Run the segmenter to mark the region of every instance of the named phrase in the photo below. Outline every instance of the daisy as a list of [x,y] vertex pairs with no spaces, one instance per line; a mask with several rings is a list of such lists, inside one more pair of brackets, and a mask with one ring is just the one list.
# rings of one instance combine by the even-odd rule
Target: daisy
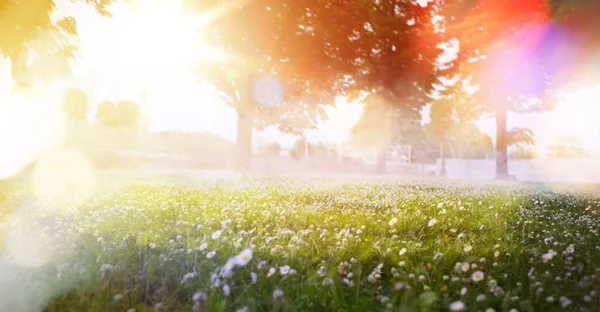
[[460,301],[454,301],[456,302],[452,302],[449,307],[451,311],[455,312],[462,311],[466,308],[466,306],[464,302]]
[[472,275],[472,280],[476,282],[478,282],[484,279],[484,273],[481,271],[475,271]]
[[280,274],[285,275],[287,275],[290,271],[290,266],[286,265],[284,266],[283,266],[279,268],[280,270]]
[[248,248],[240,252],[235,258],[235,264],[238,266],[246,266],[252,258],[253,256],[253,250]]

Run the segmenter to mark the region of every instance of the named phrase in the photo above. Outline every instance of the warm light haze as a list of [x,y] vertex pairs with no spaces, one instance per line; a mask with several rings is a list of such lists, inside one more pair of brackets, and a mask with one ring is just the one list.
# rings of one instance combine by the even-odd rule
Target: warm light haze
[[431,312],[594,312],[600,305],[600,37],[600,1],[565,0],[0,0],[0,312],[102,311],[106,312],[421,311]]

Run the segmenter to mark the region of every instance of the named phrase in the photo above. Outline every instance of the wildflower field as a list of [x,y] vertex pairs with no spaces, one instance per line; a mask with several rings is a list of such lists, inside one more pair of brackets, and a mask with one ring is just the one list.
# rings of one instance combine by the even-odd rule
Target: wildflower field
[[375,182],[324,183],[284,180],[254,180],[205,184],[136,183],[98,188],[94,194],[84,200],[54,200],[38,198],[24,186],[4,183],[0,198],[0,311],[397,311],[597,311],[600,267],[600,198],[592,193],[540,190],[534,186],[465,186],[440,182],[416,183]]

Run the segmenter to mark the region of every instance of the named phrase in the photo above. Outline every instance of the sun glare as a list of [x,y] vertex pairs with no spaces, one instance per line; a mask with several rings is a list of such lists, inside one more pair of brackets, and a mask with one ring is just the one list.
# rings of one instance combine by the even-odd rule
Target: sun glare
[[115,36],[109,41],[104,43],[106,49],[87,49],[88,54],[97,54],[83,56],[84,60],[88,57],[97,61],[94,65],[95,72],[102,76],[108,76],[119,81],[120,86],[128,85],[132,88],[163,88],[190,78],[191,64],[201,58],[207,58],[212,54],[211,49],[198,40],[194,20],[183,16],[180,1],[159,1],[161,2],[144,3],[134,8],[123,3],[115,8],[115,13],[110,22],[112,31]]
[[57,110],[54,102],[49,94],[42,94],[31,92],[24,93],[12,92],[0,94],[0,127],[4,131],[0,131],[0,144],[5,152],[0,153],[0,179],[9,177],[17,173],[22,169],[30,164],[46,149],[61,140],[65,133],[63,115]]
[[560,105],[552,112],[552,118],[553,128],[558,134],[565,135],[574,135],[585,140],[586,138],[597,134],[599,129],[597,119],[600,112],[600,106],[597,102],[600,95],[600,87],[596,86],[594,87],[583,87],[573,92],[568,93],[564,95],[564,99]]
[[335,102],[335,106],[331,107],[327,106],[325,109],[327,114],[328,119],[326,123],[320,127],[321,132],[331,141],[337,143],[346,143],[350,138],[350,134],[352,129],[359,121],[362,115],[364,104],[357,102],[348,102],[346,98],[342,97],[338,97]]

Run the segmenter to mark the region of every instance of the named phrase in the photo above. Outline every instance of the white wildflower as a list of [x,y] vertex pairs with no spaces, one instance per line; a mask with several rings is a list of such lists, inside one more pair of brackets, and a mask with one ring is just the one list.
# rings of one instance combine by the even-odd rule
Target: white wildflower
[[248,248],[240,252],[235,258],[235,264],[238,266],[246,266],[252,258],[253,256],[253,250]]
[[451,311],[455,312],[462,311],[466,308],[466,306],[464,302],[460,301],[454,301],[456,302],[452,302],[449,307]]
[[472,277],[471,277],[473,281],[478,282],[484,279],[484,273],[481,271],[475,271],[474,273],[473,271]]

